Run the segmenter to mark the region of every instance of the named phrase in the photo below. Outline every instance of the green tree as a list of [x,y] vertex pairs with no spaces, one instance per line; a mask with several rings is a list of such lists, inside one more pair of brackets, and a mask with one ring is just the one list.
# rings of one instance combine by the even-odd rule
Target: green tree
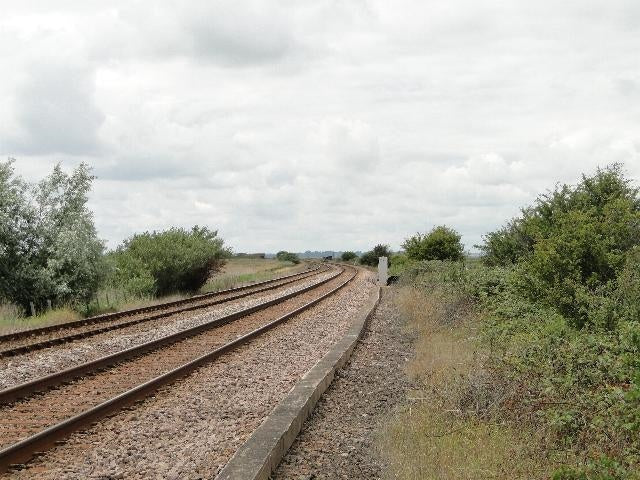
[[406,239],[402,246],[410,259],[417,260],[445,260],[458,261],[463,259],[464,248],[461,242],[461,236],[454,230],[445,226],[437,226],[428,233],[424,234],[419,233]]
[[640,244],[640,197],[617,163],[604,169],[598,169],[593,176],[584,176],[576,186],[563,185],[537,199],[535,205],[522,210],[522,215],[500,230],[487,236],[481,248],[487,265],[506,265],[516,263],[515,275],[520,291],[529,299],[543,302],[552,307],[580,328],[589,320],[606,326],[613,321],[615,309],[610,300],[629,251]]
[[383,256],[388,258],[388,265],[390,265],[392,253],[389,246],[384,244],[378,244],[371,250],[363,254],[360,258],[360,263],[364,265],[373,266],[377,266],[379,257],[383,257]]
[[35,186],[14,175],[13,160],[0,163],[0,296],[6,300],[19,304],[27,311],[31,300],[39,309],[45,306],[48,299],[58,304],[86,301],[96,293],[103,276],[103,242],[97,238],[92,214],[86,206],[93,179],[88,166],[83,163],[69,175],[62,171],[60,165],[55,166],[52,173]]
[[358,257],[356,253],[351,251],[344,251],[341,256],[341,260],[347,262],[355,260]]
[[137,234],[124,241],[112,255],[113,274],[111,282],[128,288],[132,293],[164,295],[177,292],[195,292],[204,285],[211,274],[219,270],[224,265],[224,259],[230,255],[230,251],[224,247],[222,239],[218,237],[217,231],[212,231],[205,227],[194,226],[190,231],[180,228],[172,228],[165,231]]
[[285,261],[291,262],[295,264],[299,264],[300,263],[300,259],[297,254],[285,251],[280,251],[276,254],[276,258],[280,261],[287,262]]

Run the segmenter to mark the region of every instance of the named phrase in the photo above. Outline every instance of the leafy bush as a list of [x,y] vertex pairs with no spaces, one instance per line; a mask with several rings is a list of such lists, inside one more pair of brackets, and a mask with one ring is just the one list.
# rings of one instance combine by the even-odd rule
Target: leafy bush
[[440,310],[457,314],[462,297],[466,296],[481,320],[479,336],[489,354],[483,366],[490,371],[496,388],[507,385],[492,418],[479,418],[533,431],[557,479],[618,479],[639,478],[635,472],[640,471],[640,276],[640,196],[617,164],[589,175],[574,186],[561,186],[541,197],[502,229],[485,237],[484,264],[454,264],[423,262],[413,265],[404,276],[404,281],[420,288],[427,296],[438,290],[445,305]]
[[131,293],[142,295],[164,295],[177,292],[195,292],[204,285],[211,274],[219,270],[224,265],[224,259],[230,255],[229,250],[223,247],[223,240],[218,237],[216,232],[204,227],[195,226],[189,231],[179,228],[174,228],[161,232],[137,234],[127,240],[110,255],[112,270],[110,282],[115,286],[126,286]]
[[389,261],[390,263],[389,275],[398,275],[402,274],[416,262],[412,260],[405,254],[397,253],[393,254]]
[[512,221],[504,228],[485,237],[485,243],[481,247],[486,265],[502,265],[517,264],[518,282],[521,294],[533,300],[539,300],[554,308],[578,327],[590,322],[610,323],[615,321],[609,300],[616,287],[616,280],[624,265],[627,252],[640,243],[640,198],[637,191],[624,176],[621,166],[616,164],[599,170],[592,176],[583,176],[581,182],[575,187],[564,185],[538,198],[535,205],[524,209],[521,217]]
[[342,261],[349,262],[354,260],[358,258],[357,254],[354,252],[350,251],[346,251],[342,253],[341,258]]
[[299,264],[300,260],[297,254],[285,251],[280,251],[276,254],[276,258],[281,261],[287,261],[291,262],[295,264]]
[[463,259],[464,248],[461,242],[461,236],[454,230],[445,226],[437,226],[428,233],[424,234],[418,233],[413,236],[406,239],[402,246],[410,259],[417,260],[447,260],[458,261]]
[[91,213],[86,206],[93,177],[88,166],[83,163],[69,175],[63,172],[60,165],[55,166],[52,173],[38,184],[30,184],[13,174],[12,160],[0,163],[0,298],[20,305],[25,311],[29,311],[29,302],[34,302],[37,310],[42,310],[50,299],[55,305],[85,302],[95,294],[103,277],[103,266],[102,255],[104,248],[102,241],[98,239]]
[[373,267],[378,265],[379,257],[387,257],[389,261],[388,265],[391,265],[391,259],[392,253],[389,246],[384,244],[377,244],[372,250],[365,253],[360,257],[360,263],[364,265],[371,266]]

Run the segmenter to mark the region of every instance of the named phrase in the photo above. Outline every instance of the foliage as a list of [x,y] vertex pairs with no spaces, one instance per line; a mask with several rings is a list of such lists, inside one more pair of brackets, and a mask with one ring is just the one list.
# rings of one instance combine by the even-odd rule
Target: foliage
[[110,283],[115,286],[126,286],[129,292],[138,295],[164,295],[177,292],[195,292],[204,285],[211,274],[219,270],[230,253],[223,245],[223,240],[218,237],[216,232],[204,227],[195,226],[190,231],[180,228],[173,228],[160,232],[137,234],[126,240],[109,257],[111,268]]
[[640,243],[640,197],[637,190],[624,176],[621,166],[616,164],[599,170],[592,176],[583,176],[581,182],[575,187],[564,185],[538,198],[535,205],[524,209],[521,217],[514,220],[506,227],[487,236],[481,248],[487,265],[502,265],[517,264],[517,279],[521,294],[532,300],[543,299],[544,303],[556,310],[578,327],[594,322],[609,326],[616,321],[610,299],[616,287],[616,280],[624,266],[627,252]]
[[445,226],[436,226],[428,233],[423,234],[418,233],[406,239],[402,246],[409,258],[415,260],[447,260],[458,261],[463,259],[464,248],[461,242],[461,236],[454,230]]
[[401,253],[396,253],[390,258],[390,262],[389,275],[400,275],[402,274],[413,265],[416,263],[412,260],[405,254]]
[[561,186],[541,197],[504,228],[485,237],[484,264],[456,264],[423,262],[413,265],[402,279],[432,296],[434,291],[442,292],[443,312],[456,312],[460,299],[466,297],[481,320],[479,336],[488,353],[483,369],[491,372],[491,388],[498,389],[507,384],[497,406],[487,420],[534,431],[557,479],[636,479],[640,470],[640,275],[640,202],[638,191],[623,174],[620,166],[614,165],[581,179],[577,186]]
[[378,265],[378,261],[379,257],[387,257],[389,261],[388,265],[391,265],[391,259],[392,253],[389,246],[384,244],[377,244],[372,250],[365,253],[360,257],[360,262],[361,264],[374,267]]
[[287,261],[292,262],[295,264],[299,264],[300,260],[297,254],[285,251],[280,251],[276,254],[276,258],[281,261]]
[[93,177],[88,166],[82,163],[70,174],[65,174],[59,164],[55,166],[52,173],[37,184],[29,184],[14,174],[12,160],[0,163],[0,297],[20,305],[27,311],[31,300],[40,311],[49,299],[55,304],[67,304],[87,301],[96,292],[103,277],[102,253],[104,248],[103,243],[97,237],[92,215],[86,206]]
[[[489,265],[504,265],[513,264],[526,257],[534,254],[540,243],[553,239],[563,227],[577,228],[576,221],[587,221],[589,229],[596,229],[597,233],[609,233],[591,247],[582,266],[588,270],[599,271],[614,268],[620,260],[620,253],[627,250],[633,245],[638,243],[640,201],[637,188],[632,186],[630,180],[625,178],[622,166],[618,164],[613,164],[603,169],[598,169],[594,175],[590,176],[583,175],[580,183],[574,187],[567,185],[558,186],[552,191],[538,197],[534,205],[523,209],[521,217],[514,219],[501,229],[485,236],[483,245],[478,246],[484,254],[485,262]],[[602,258],[606,250],[609,258]],[[600,222],[599,226],[593,224]]]
[[355,252],[351,251],[346,251],[342,253],[341,258],[342,261],[349,262],[354,260],[358,258],[357,254]]

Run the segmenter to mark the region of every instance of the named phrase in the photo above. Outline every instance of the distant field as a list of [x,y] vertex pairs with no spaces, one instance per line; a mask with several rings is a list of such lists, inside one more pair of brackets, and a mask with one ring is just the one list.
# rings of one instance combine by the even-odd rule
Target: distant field
[[279,276],[304,270],[306,267],[303,263],[296,265],[291,262],[283,262],[276,259],[242,258],[230,258],[221,272],[213,276],[202,289],[203,293],[216,291],[243,285],[250,283],[268,280]]

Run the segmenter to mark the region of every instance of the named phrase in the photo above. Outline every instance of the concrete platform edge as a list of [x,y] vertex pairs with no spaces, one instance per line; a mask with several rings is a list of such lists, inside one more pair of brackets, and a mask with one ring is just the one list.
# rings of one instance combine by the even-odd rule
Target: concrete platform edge
[[267,480],[292,444],[299,433],[305,420],[310,416],[317,402],[332,382],[336,371],[347,363],[368,321],[373,314],[380,300],[380,287],[376,287],[365,304],[356,314],[352,325],[344,336],[332,346],[331,350],[308,371],[237,451],[214,480]]

